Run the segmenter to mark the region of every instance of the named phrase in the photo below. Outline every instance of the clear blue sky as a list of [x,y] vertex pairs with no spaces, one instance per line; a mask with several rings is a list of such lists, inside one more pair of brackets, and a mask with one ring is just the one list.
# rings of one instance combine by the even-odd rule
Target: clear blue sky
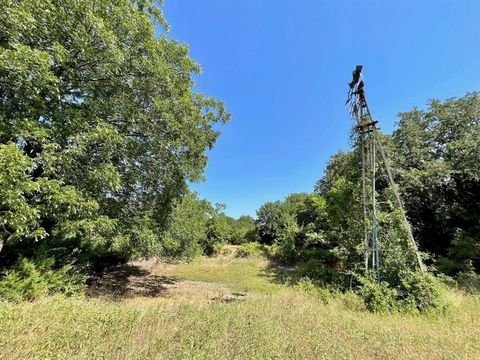
[[329,157],[341,149],[348,149],[348,135],[352,124],[344,105],[352,70],[356,64],[363,64],[367,95],[372,112],[384,131],[391,132],[395,125],[397,112],[410,110],[415,106],[424,107],[428,99],[458,97],[469,91],[480,90],[480,1],[450,0],[412,1],[282,0],[165,0],[164,12],[171,26],[170,36],[190,46],[191,55],[203,67],[203,74],[197,81],[196,90],[224,101],[232,116],[232,121],[221,129],[222,133],[213,151],[209,152],[210,161],[206,170],[206,182],[191,186],[201,196],[213,202],[226,203],[228,215],[253,214],[263,202],[282,199],[291,192],[310,192],[322,174]]

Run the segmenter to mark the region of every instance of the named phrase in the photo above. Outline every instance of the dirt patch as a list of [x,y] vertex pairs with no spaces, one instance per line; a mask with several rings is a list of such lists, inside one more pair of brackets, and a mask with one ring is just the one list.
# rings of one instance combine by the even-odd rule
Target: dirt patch
[[246,293],[234,293],[227,287],[221,284],[210,282],[184,280],[174,276],[162,275],[163,272],[168,274],[168,270],[177,265],[174,263],[168,263],[157,260],[144,260],[110,267],[95,275],[89,282],[86,293],[90,297],[104,298],[112,300],[122,300],[138,298],[180,298],[184,301],[191,302],[204,302],[219,301],[223,303],[227,303],[245,299]]

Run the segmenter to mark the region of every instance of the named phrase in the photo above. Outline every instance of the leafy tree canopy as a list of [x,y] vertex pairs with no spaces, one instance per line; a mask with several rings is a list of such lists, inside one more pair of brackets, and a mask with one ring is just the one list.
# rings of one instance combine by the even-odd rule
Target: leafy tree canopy
[[467,268],[472,261],[480,269],[480,102],[480,93],[470,93],[459,99],[450,99],[444,102],[433,100],[429,103],[428,109],[424,111],[416,109],[410,112],[401,113],[398,128],[393,134],[392,139],[398,177],[404,195],[408,213],[421,246],[439,257],[438,267],[448,273],[454,273]]
[[107,251],[136,248],[145,242],[159,241],[159,234],[164,230],[173,204],[187,189],[187,181],[200,181],[207,160],[205,150],[213,146],[219,134],[213,125],[228,121],[229,117],[221,102],[194,92],[192,76],[200,73],[200,67],[188,56],[188,48],[167,36],[167,22],[153,0],[28,0],[24,1],[4,0],[0,17],[0,151],[2,155],[0,177],[7,186],[1,189],[1,220],[0,237],[2,243],[30,239],[66,242]]

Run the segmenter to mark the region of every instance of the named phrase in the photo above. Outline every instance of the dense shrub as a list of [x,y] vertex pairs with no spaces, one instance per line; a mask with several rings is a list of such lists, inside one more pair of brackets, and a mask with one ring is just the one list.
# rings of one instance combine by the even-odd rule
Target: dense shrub
[[397,304],[398,293],[396,289],[390,288],[387,282],[378,283],[367,277],[359,277],[360,285],[357,291],[358,294],[363,300],[367,309],[373,312],[389,312],[398,309],[398,302]]
[[291,263],[299,259],[300,251],[301,250],[296,244],[296,237],[298,230],[298,226],[294,223],[287,223],[281,231],[277,242],[278,246],[278,257],[282,262],[287,263]]
[[261,244],[257,242],[250,242],[240,246],[236,249],[235,254],[238,257],[258,257],[263,256],[269,258],[275,258],[279,256],[279,247],[275,244],[271,245]]
[[265,250],[266,246],[262,244],[255,242],[251,242],[241,245],[236,251],[236,256],[239,257],[255,257],[264,256],[265,254]]
[[444,284],[436,277],[429,273],[423,273],[411,271],[405,271],[400,274],[400,283],[399,300],[400,306],[408,310],[414,311],[425,312],[430,311],[442,313],[446,311],[449,305],[445,295],[446,288]]
[[312,258],[298,266],[298,272],[299,276],[303,277],[307,277],[311,279],[322,280],[326,278],[326,274],[327,270],[322,260],[314,259]]
[[13,269],[7,272],[5,276],[0,282],[0,299],[11,301],[33,300],[43,295],[47,295],[57,293],[61,293],[70,296],[77,294],[83,289],[86,279],[86,277],[79,273],[70,265],[65,265],[56,269],[54,267],[54,258],[43,258],[32,261],[25,258],[21,258]]
[[250,216],[242,216],[236,219],[226,216],[228,221],[229,229],[228,239],[227,239],[230,244],[234,244],[238,245],[250,242],[258,241],[259,239],[255,230],[255,220]]
[[216,255],[228,257],[229,256],[236,255],[236,249],[232,248],[234,247],[224,245],[224,246],[221,247],[216,254]]
[[225,247],[226,247],[224,243],[220,242],[213,244],[212,249],[210,255],[218,255],[224,253],[224,251]]
[[397,287],[393,287],[386,282],[377,283],[371,277],[359,276],[357,278],[359,285],[356,292],[363,300],[367,309],[373,312],[387,312],[394,311],[414,313],[423,313],[428,312],[443,313],[448,309],[449,304],[445,296],[446,289],[444,284],[437,278],[431,274],[411,271],[403,271],[399,276],[400,282]]

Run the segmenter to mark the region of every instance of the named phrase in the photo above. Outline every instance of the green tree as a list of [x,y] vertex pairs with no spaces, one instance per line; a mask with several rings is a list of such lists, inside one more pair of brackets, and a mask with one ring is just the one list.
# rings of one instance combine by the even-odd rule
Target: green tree
[[33,161],[21,152],[17,148],[12,142],[8,144],[0,144],[0,199],[1,203],[0,207],[2,224],[0,242],[0,252],[5,242],[12,242],[19,239],[31,237],[35,239],[44,237],[47,234],[39,227],[38,218],[40,209],[37,207],[30,206],[28,198],[35,192],[38,184],[31,181],[27,173],[32,169]]
[[293,222],[293,215],[286,208],[281,201],[276,201],[274,202],[268,202],[261,206],[257,211],[256,229],[261,242],[267,244],[271,244],[277,241],[280,237],[282,232],[287,226],[287,224]]
[[324,198],[316,194],[300,193],[295,193],[289,195],[283,202],[279,201],[266,203],[257,211],[256,230],[260,242],[278,245],[280,257],[286,261],[290,261],[297,260],[306,249],[313,248],[323,248],[326,244],[326,236],[327,220],[326,203]]
[[228,242],[232,235],[232,231],[233,231],[231,223],[232,219],[226,215],[225,215],[224,211],[226,207],[224,204],[216,203],[211,212],[209,221],[207,227],[207,235],[203,242],[203,247],[205,255],[212,255],[223,245]]
[[[1,193],[1,242],[31,238],[68,243],[70,247],[97,248],[103,252],[144,253],[152,248],[151,243],[161,241],[160,235],[166,227],[172,207],[187,189],[187,181],[200,181],[207,159],[205,150],[213,146],[219,134],[212,125],[229,120],[221,102],[194,92],[192,76],[200,73],[200,66],[189,57],[187,47],[168,37],[162,13],[153,0],[30,0],[24,1],[4,0],[0,17],[0,147],[9,154],[3,159],[16,169],[12,174],[1,173],[10,187]],[[19,211],[26,216],[16,220],[10,215]]]
[[358,163],[358,159],[357,154],[353,151],[340,151],[331,157],[326,167],[324,175],[316,183],[314,189],[315,193],[322,195],[328,191],[333,185],[335,181],[341,178],[344,178],[349,181],[357,180],[359,174],[357,168],[354,164]]
[[398,128],[393,134],[394,153],[399,180],[405,199],[405,203],[418,240],[422,249],[427,250],[438,258],[438,267],[443,271],[452,274],[465,269],[473,261],[477,270],[480,269],[480,144],[478,140],[480,133],[480,93],[470,93],[459,99],[450,99],[442,103],[437,100],[430,101],[428,109],[424,111],[416,109],[410,112],[401,113]]
[[255,219],[250,216],[246,215],[240,217],[237,219],[233,219],[232,228],[233,226],[233,233],[231,239],[228,241],[233,244],[240,244],[257,240],[256,235]]
[[198,199],[197,193],[189,192],[175,203],[174,209],[169,218],[168,225],[162,236],[160,253],[166,256],[180,258],[192,258],[204,252],[207,242],[210,223],[214,209],[208,201]]

